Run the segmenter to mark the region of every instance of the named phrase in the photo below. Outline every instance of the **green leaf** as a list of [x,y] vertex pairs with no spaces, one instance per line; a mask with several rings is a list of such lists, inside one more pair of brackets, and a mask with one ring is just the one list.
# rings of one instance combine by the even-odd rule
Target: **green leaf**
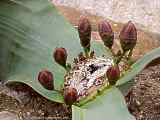
[[130,115],[126,106],[125,101],[123,96],[120,92],[116,87],[112,87],[112,88],[105,90],[103,94],[99,96],[95,97],[97,98],[91,102],[90,102],[85,105],[81,107],[78,107],[73,105],[72,108],[72,120],[134,120],[134,117]]
[[[7,82],[19,82],[24,83],[32,87],[36,91],[43,96],[50,100],[58,102],[63,102],[63,96],[59,92],[55,91],[50,91],[43,88],[37,81],[37,76],[38,72],[42,69],[47,69],[54,74],[54,84],[56,90],[60,90],[63,84],[65,70],[54,61],[52,56],[54,48],[59,47],[63,47],[67,49],[68,53],[68,62],[72,62],[73,58],[77,56],[82,50],[81,45],[80,47],[78,35],[75,29],[60,15],[58,13],[52,3],[47,0],[0,0],[0,61],[0,65],[1,69],[0,72],[0,76],[1,80],[7,80]],[[98,43],[94,43],[93,46],[97,50],[99,54],[104,52],[104,49],[101,49],[103,44]]]
[[31,87],[38,93],[43,96],[47,99],[53,101],[61,103],[64,103],[63,97],[59,92],[54,90],[52,91],[48,90],[41,86],[37,80],[34,80],[34,81],[30,79],[27,78],[30,78],[26,75],[27,76],[23,75],[18,75],[18,78],[17,75],[11,77],[12,79],[10,80],[9,78],[7,83],[10,82],[16,82],[23,83]]
[[116,86],[119,86],[124,84],[131,80],[141,71],[153,60],[160,57],[160,48],[156,48],[151,51],[147,53],[141,58],[134,63],[130,68],[128,71],[126,71],[124,75],[117,81]]

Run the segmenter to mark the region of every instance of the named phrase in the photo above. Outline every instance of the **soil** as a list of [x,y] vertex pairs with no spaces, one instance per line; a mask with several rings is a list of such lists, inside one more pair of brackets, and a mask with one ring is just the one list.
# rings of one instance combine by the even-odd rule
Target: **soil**
[[126,99],[128,106],[129,111],[135,116],[137,120],[160,120],[160,64],[156,66],[152,66],[144,70],[138,75],[135,78],[135,83],[131,89],[126,97]]
[[[59,104],[48,100],[34,92],[32,89],[27,86],[21,85],[11,86],[7,87],[6,86],[2,89],[6,91],[0,94],[0,112],[5,111],[7,111],[13,113],[18,116],[19,120],[71,120],[71,108],[70,108],[64,104]],[[16,100],[17,95],[14,94],[21,94],[22,96],[17,99]],[[27,91],[23,91],[26,90],[27,88]],[[9,93],[10,95],[6,94]]]

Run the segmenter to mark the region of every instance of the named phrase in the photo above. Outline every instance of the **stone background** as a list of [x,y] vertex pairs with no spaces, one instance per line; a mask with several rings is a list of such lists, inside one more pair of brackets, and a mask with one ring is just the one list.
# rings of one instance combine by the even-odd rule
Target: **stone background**
[[141,26],[141,28],[151,32],[160,33],[160,0],[53,0],[53,3],[58,5],[62,5],[72,7],[80,10],[89,12],[89,13],[107,18],[116,22],[124,23],[128,21],[129,20],[131,20]]

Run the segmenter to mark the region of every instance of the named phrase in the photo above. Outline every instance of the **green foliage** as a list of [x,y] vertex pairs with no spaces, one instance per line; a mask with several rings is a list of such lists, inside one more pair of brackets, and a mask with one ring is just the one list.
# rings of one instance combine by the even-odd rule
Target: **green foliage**
[[130,115],[126,106],[124,98],[120,92],[115,86],[104,91],[105,92],[101,95],[96,97],[96,99],[92,101],[81,107],[73,106],[72,107],[72,120],[106,120],[132,120],[135,118],[131,115]]
[[15,1],[9,0],[0,0],[0,43],[1,41],[0,48],[0,54],[1,58],[0,64],[2,72],[1,73],[1,79],[16,82],[21,82],[27,84],[39,93],[45,97],[53,101],[59,102],[63,102],[62,96],[59,92],[55,91],[48,91],[41,87],[37,81],[37,77],[38,73],[41,69],[47,69],[54,74],[55,89],[60,90],[63,83],[63,79],[65,70],[56,63],[55,62],[52,56],[54,47],[65,47],[69,53],[68,62],[72,60],[74,55],[75,57],[81,49],[77,39],[77,34],[72,26],[67,22],[65,20],[62,16],[60,16],[55,8],[50,2],[42,0],[13,0]]
[[[75,29],[60,15],[58,13],[54,6],[50,2],[42,0],[13,0],[15,1],[9,0],[1,0],[0,3],[0,58],[1,56],[0,65],[1,69],[0,76],[2,80],[7,80],[7,82],[19,82],[24,83],[30,86],[37,92],[48,99],[54,101],[59,102],[63,102],[63,96],[59,92],[55,91],[50,91],[45,89],[37,82],[37,78],[38,72],[42,69],[47,69],[54,74],[54,83],[56,90],[60,90],[63,84],[65,70],[55,62],[52,55],[54,48],[59,47],[63,47],[67,49],[68,53],[68,62],[70,62],[82,51],[80,46],[79,41],[78,35]],[[100,43],[93,43],[93,48],[95,48],[98,54],[105,53],[104,49]]]
[[151,51],[147,53],[141,58],[135,62],[131,67],[130,65],[130,69],[127,71],[125,73],[118,81],[116,84],[116,86],[119,86],[124,84],[133,79],[133,77],[134,77],[141,71],[153,60],[160,57],[160,48],[156,48]]

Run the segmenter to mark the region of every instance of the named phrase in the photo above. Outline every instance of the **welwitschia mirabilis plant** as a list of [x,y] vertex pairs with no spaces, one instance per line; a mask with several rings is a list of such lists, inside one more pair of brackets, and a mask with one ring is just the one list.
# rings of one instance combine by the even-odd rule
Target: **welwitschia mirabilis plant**
[[[70,71],[73,67],[71,63],[72,63],[74,58],[80,55],[79,58],[88,57],[100,56],[104,55],[110,59],[113,57],[105,48],[106,46],[111,48],[114,36],[113,35],[112,30],[108,29],[110,27],[108,23],[103,22],[99,24],[99,29],[100,35],[105,45],[97,42],[90,42],[85,43],[81,42],[83,49],[81,47],[79,43],[79,37],[86,42],[85,36],[90,36],[90,27],[87,27],[87,34],[84,36],[79,36],[75,29],[61,16],[60,16],[55,8],[49,1],[41,0],[1,0],[0,3],[0,58],[1,56],[0,65],[1,67],[0,76],[2,80],[6,80],[7,83],[14,82],[20,82],[28,85],[34,89],[37,92],[49,100],[61,103],[64,103],[63,91],[64,81],[64,75],[66,75],[66,71]],[[96,116],[102,116],[103,118],[123,120],[130,120],[134,117],[130,115],[125,104],[124,98],[120,92],[116,87],[111,85],[112,86],[105,86],[103,90],[99,93],[94,96],[93,99],[89,99],[88,98],[89,102],[84,100],[81,103],[72,105],[72,111],[73,119],[78,120],[78,119],[87,120],[94,119],[92,120],[97,120]],[[129,70],[122,75],[116,84],[119,85],[133,78],[140,71],[152,60],[160,56],[160,48],[158,48],[147,54],[131,66]],[[67,52],[67,61],[63,61],[59,62],[60,66],[56,63],[58,59],[53,60],[53,49],[64,47]],[[128,60],[133,50],[127,51],[129,48],[124,48],[118,59],[113,60],[117,64],[122,57],[124,53],[128,52]],[[83,34],[83,20],[81,26],[78,31]],[[48,82],[49,87],[43,85],[44,83],[43,78]],[[109,44],[105,42],[105,36],[107,36],[110,41]],[[108,30],[109,35],[103,34],[103,30]],[[83,51],[84,48],[84,55],[79,53]],[[103,58],[99,61],[103,64]],[[119,38],[125,39],[123,35]],[[58,52],[58,57],[64,54],[59,54]],[[85,20],[84,24],[89,23]],[[90,67],[95,68],[92,64]],[[122,44],[126,43],[122,40]],[[105,23],[106,27],[103,29]],[[94,63],[98,60],[97,60],[92,62]],[[54,82],[54,84],[50,83]]]

